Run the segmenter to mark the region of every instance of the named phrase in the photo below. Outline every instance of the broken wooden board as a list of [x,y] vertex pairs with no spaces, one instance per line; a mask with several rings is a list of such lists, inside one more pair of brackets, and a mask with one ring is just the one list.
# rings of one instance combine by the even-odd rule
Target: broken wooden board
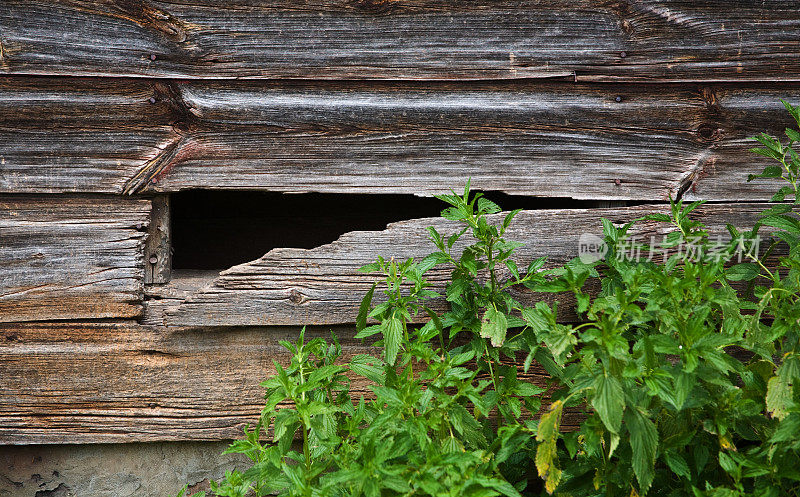
[[141,313],[144,271],[143,248],[151,207],[150,201],[108,197],[18,196],[0,196],[0,322],[63,319],[136,317]]
[[171,272],[171,280],[164,284],[145,285],[143,308],[143,312],[138,322],[144,325],[164,326],[164,313],[168,308],[177,306],[200,289],[213,283],[219,275],[219,271],[209,270],[179,270]]
[[[260,382],[275,372],[273,359],[286,366],[289,357],[278,340],[297,341],[298,327],[174,330],[129,324],[73,323],[0,324],[0,429],[0,444],[112,443],[187,440],[222,440],[241,437],[241,426],[256,422],[264,402]],[[352,338],[353,330],[337,329],[345,361],[360,353],[378,354],[379,350]],[[546,383],[546,373],[535,363],[528,373],[519,373],[523,379],[542,385]],[[370,395],[367,380],[354,376],[352,384],[353,398]],[[331,338],[330,329],[308,328],[306,338]],[[577,415],[568,413],[563,424],[568,428],[577,424]]]
[[[335,242],[312,249],[273,249],[258,260],[222,271],[215,281],[191,294],[178,306],[165,306],[163,322],[169,326],[208,326],[326,324],[354,323],[361,300],[378,277],[359,272],[358,268],[380,257],[402,259],[413,257],[418,260],[433,251],[426,227],[433,226],[445,236],[458,231],[458,224],[439,218],[409,220],[391,224],[383,231],[345,233]],[[517,250],[516,260],[522,269],[536,257],[547,256],[551,264],[562,264],[578,255],[579,243],[587,240],[586,235],[602,236],[600,217],[607,218],[615,223],[624,223],[653,212],[667,212],[667,206],[644,205],[620,208],[523,211],[516,218],[507,234],[508,239],[526,244]],[[727,222],[744,229],[752,226],[765,204],[707,204],[696,210],[696,215],[708,225],[712,236],[725,236]],[[646,222],[629,232],[641,242],[661,242],[670,224]],[[538,299],[561,300],[562,319],[568,321],[575,318],[569,315],[570,300],[561,295],[530,295],[518,290],[516,297],[528,305]],[[425,277],[441,292],[451,269],[443,266],[429,272]],[[457,255],[464,243],[452,249]],[[381,296],[380,289],[375,292],[377,302]],[[502,215],[497,214],[494,220],[499,223]],[[427,316],[417,316],[420,321],[427,320]]]
[[0,8],[0,71],[9,74],[207,78],[413,79],[484,79],[566,77],[577,79],[645,81],[800,80],[800,12],[795,1],[748,2],[669,0],[622,2],[549,0],[497,1],[420,0],[411,2],[392,0],[317,1],[271,0],[267,2],[190,0],[185,2],[149,1],[5,0]]
[[748,151],[755,143],[747,139],[762,130],[779,136],[793,121],[778,99],[800,102],[800,86],[773,84],[769,86],[615,85],[516,82],[474,83],[430,83],[174,82],[139,80],[98,80],[42,78],[0,78],[0,192],[29,193],[87,192],[113,193],[168,192],[193,188],[255,189],[290,192],[435,194],[459,187],[470,176],[476,189],[546,197],[658,201],[677,196],[715,200],[767,200],[777,188],[772,181],[746,183],[747,174],[761,171],[769,161]]

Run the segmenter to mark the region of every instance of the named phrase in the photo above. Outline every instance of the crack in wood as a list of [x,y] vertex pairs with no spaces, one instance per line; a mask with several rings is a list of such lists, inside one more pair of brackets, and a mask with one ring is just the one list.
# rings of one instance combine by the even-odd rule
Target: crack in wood
[[185,42],[187,38],[187,27],[182,21],[171,14],[148,3],[140,0],[117,0],[113,3],[117,8],[129,16],[128,19],[144,27],[150,27],[160,32],[165,35],[174,42],[181,43]]
[[694,187],[697,181],[702,175],[704,167],[708,162],[713,163],[715,159],[711,150],[709,149],[703,150],[691,169],[681,177],[674,199],[676,202],[682,200],[687,191]]
[[202,111],[187,103],[184,98],[183,92],[179,84],[174,81],[154,81],[152,84],[156,96],[156,100],[167,104],[173,117],[171,124],[177,129],[186,132],[198,124],[199,119],[202,115]]
[[141,192],[146,188],[148,184],[157,182],[159,177],[167,171],[171,166],[187,139],[184,135],[179,138],[166,146],[158,155],[144,164],[136,174],[125,183],[122,192],[125,195],[133,195]]
[[[186,42],[188,32],[191,26],[168,12],[155,6],[148,2],[140,0],[102,0],[94,2],[77,1],[73,0],[65,2],[76,10],[96,15],[100,15],[129,21],[143,27],[155,30],[177,44],[182,44]],[[108,10],[101,8],[106,6]]]
[[167,105],[172,117],[170,124],[175,132],[179,137],[165,147],[153,158],[147,161],[137,172],[134,176],[127,180],[121,192],[126,195],[131,195],[143,192],[149,184],[156,183],[162,175],[169,170],[180,153],[188,142],[190,133],[198,129],[202,112],[186,102],[180,87],[175,81],[154,81],[153,86],[156,102],[161,102]]

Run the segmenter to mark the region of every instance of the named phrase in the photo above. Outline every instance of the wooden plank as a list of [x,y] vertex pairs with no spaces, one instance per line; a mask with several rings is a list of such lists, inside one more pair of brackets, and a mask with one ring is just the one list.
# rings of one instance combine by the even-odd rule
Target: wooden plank
[[[240,437],[242,424],[255,422],[263,405],[263,389],[258,385],[266,376],[274,373],[273,359],[286,365],[288,358],[277,342],[282,339],[296,340],[298,328],[254,328],[187,330],[173,330],[129,324],[67,323],[0,324],[0,428],[0,444],[107,443],[182,440],[221,440]],[[377,353],[374,349],[352,338],[352,330],[337,329],[343,349],[343,361],[359,353]],[[523,378],[544,385],[546,373],[535,363]],[[354,396],[369,395],[365,382],[354,378],[352,389]],[[305,336],[330,338],[330,329],[309,328]],[[577,424],[573,413],[564,423],[568,427]]]
[[477,188],[515,194],[617,200],[664,200],[670,195],[719,200],[766,200],[774,189],[770,182],[745,183],[746,175],[762,168],[767,160],[747,151],[755,144],[747,138],[763,130],[777,135],[793,123],[778,99],[800,102],[800,85],[723,85],[719,86],[498,83],[409,83],[187,82],[5,78],[0,83],[0,192],[167,192],[191,188],[259,189],[292,192],[433,194],[447,191],[471,177]]
[[104,197],[71,197],[55,196],[37,197],[0,195],[0,322],[63,319],[130,317],[138,316],[141,312],[142,284],[144,275],[143,246],[150,213],[150,201]]
[[795,0],[693,2],[689,0],[655,0],[624,2],[548,0],[498,1],[416,0],[310,1],[306,0],[230,1],[193,0],[182,2],[147,0],[106,1],[47,0],[5,0],[0,8],[0,70],[6,74],[134,76],[194,78],[219,78],[488,79],[568,76],[575,79],[655,81],[720,80],[799,80],[800,75],[800,11]]
[[158,195],[152,199],[152,212],[144,252],[146,263],[144,284],[164,284],[170,280],[172,267],[172,253],[170,207],[170,201],[168,195]]
[[148,325],[163,326],[164,320],[164,313],[167,308],[177,306],[198,290],[213,283],[219,275],[219,271],[211,270],[179,270],[172,271],[170,281],[162,284],[145,285],[145,299],[143,303],[143,313],[139,320],[139,324]]
[[[170,326],[212,326],[352,323],[357,315],[359,303],[377,277],[357,272],[360,266],[374,260],[377,256],[420,259],[433,250],[425,227],[434,225],[440,233],[447,234],[457,231],[457,224],[439,218],[428,218],[392,223],[383,231],[347,233],[334,242],[314,249],[274,249],[255,261],[237,266],[221,272],[217,280],[192,294],[178,306],[166,307],[164,322]],[[666,212],[667,206],[645,206],[619,208],[524,211],[519,214],[507,235],[509,239],[526,243],[518,252],[518,265],[523,268],[536,257],[548,256],[551,264],[563,263],[577,255],[582,234],[602,234],[600,218],[605,217],[616,223],[626,222],[652,212]],[[743,228],[750,227],[765,204],[707,204],[695,212],[709,225],[712,236],[725,235],[727,222]],[[665,223],[647,223],[630,232],[641,241],[649,241],[651,236],[660,242],[665,232]],[[428,272],[428,278],[440,292],[449,276],[449,269],[443,268]],[[544,297],[570,303],[564,296],[529,295],[521,292],[516,296],[525,303]],[[568,321],[575,317],[565,313],[561,318]],[[380,292],[376,292],[376,301],[380,300]],[[570,306],[562,305],[562,311]]]
[[77,192],[120,193],[129,178],[172,140],[172,131],[169,106],[151,104],[149,99],[154,96],[154,85],[136,81],[28,78],[0,78],[0,161],[0,192],[19,192],[42,193]]

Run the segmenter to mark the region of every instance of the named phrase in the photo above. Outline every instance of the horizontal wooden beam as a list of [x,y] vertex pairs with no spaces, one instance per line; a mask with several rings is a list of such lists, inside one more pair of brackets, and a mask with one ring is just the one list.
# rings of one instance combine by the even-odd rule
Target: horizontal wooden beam
[[[204,278],[195,278],[196,291],[186,291],[187,283],[173,292],[172,305],[156,307],[150,314],[150,322],[159,322],[153,313],[162,312],[164,323],[170,326],[233,326],[242,325],[337,324],[354,322],[361,300],[376,279],[375,275],[360,273],[357,268],[380,257],[402,259],[413,257],[418,260],[434,250],[425,227],[434,226],[440,233],[449,234],[458,231],[455,223],[439,218],[429,218],[392,223],[383,231],[347,233],[334,242],[314,249],[274,249],[258,260],[225,270],[211,284]],[[616,223],[623,223],[653,212],[667,212],[666,206],[644,206],[637,207],[524,211],[518,215],[506,237],[526,244],[517,251],[518,266],[525,268],[533,258],[547,256],[551,264],[563,263],[577,256],[581,237],[585,234],[602,235],[600,218],[604,217]],[[713,236],[727,234],[726,223],[745,228],[752,226],[765,204],[708,204],[697,210],[696,215],[708,225]],[[662,240],[670,225],[648,222],[637,226],[631,233],[642,242]],[[561,301],[562,319],[568,321],[575,318],[570,309],[571,299],[561,295],[533,295],[519,291],[517,297],[525,303],[543,299]],[[435,289],[442,291],[451,269],[442,267],[427,274]],[[380,300],[380,288],[376,293],[376,301]],[[457,254],[462,244],[453,250]]]
[[778,135],[793,122],[778,99],[800,102],[800,85],[614,85],[518,82],[482,83],[415,83],[189,82],[138,80],[103,80],[0,77],[0,192],[56,193],[61,192],[141,193],[154,191],[168,192],[192,188],[257,189],[292,192],[435,194],[460,185],[470,176],[476,188],[525,195],[622,200],[663,201],[671,195],[716,200],[766,200],[775,188],[768,182],[745,183],[748,174],[762,169],[767,160],[748,151],[755,143],[747,139],[762,130]]
[[[258,384],[274,372],[273,359],[285,365],[289,358],[277,342],[282,339],[296,341],[298,328],[254,328],[187,330],[169,330],[132,324],[90,323],[32,323],[0,325],[0,427],[0,444],[118,443],[181,440],[221,440],[240,437],[243,424],[255,422],[263,406],[263,390]],[[351,330],[337,329],[345,362],[358,353],[378,354],[379,350],[353,339]],[[547,377],[539,365],[534,364],[529,372],[520,376],[543,386]],[[364,379],[353,378],[352,391],[354,398],[371,395]],[[308,339],[318,336],[330,339],[330,329],[309,328],[306,333]],[[575,427],[576,415],[569,414],[564,424]]]
[[794,0],[770,0],[766,2],[666,0],[624,2],[549,0],[498,1],[418,0],[340,0],[200,1],[171,2],[144,0],[118,2],[59,0],[4,0],[0,13],[0,72],[10,74],[214,78],[490,79],[568,76],[575,79],[645,81],[800,80],[800,13]]
[[23,196],[2,195],[0,199],[0,322],[65,319],[135,317],[141,314],[144,270],[143,248],[150,212],[151,201],[105,197]]

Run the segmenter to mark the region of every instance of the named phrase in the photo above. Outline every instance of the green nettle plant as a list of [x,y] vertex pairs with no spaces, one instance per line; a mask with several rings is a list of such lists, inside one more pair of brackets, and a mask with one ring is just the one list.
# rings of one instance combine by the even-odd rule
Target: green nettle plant
[[[421,261],[380,259],[361,270],[383,275],[381,303],[372,304],[377,285],[366,294],[357,317],[357,337],[375,339],[376,353],[343,361],[337,338],[283,343],[293,358],[264,383],[267,402],[258,424],[226,452],[244,454],[254,462],[250,470],[230,472],[210,489],[217,496],[511,496],[552,494],[562,496],[773,496],[800,495],[800,217],[796,211],[800,158],[791,145],[800,141],[800,132],[787,128],[788,145],[763,133],[755,138],[764,146],[753,150],[779,163],[750,178],[774,178],[785,182],[753,228],[744,232],[729,225],[730,242],[712,239],[704,225],[689,216],[701,203],[671,202],[669,213],[656,213],[619,227],[602,219],[606,254],[600,261],[575,260],[556,268],[537,258],[522,271],[512,257],[520,244],[504,237],[518,210],[503,215],[496,204],[469,190],[437,197],[449,205],[441,214],[461,227],[447,236],[428,228],[435,251]],[[574,299],[578,324],[558,323],[555,304],[522,305],[508,290],[515,286]],[[633,225],[663,222],[669,232],[656,250],[664,257],[628,257]],[[535,360],[550,374],[548,390],[520,378]],[[425,275],[436,266],[452,274],[442,295],[433,290]],[[561,430],[562,417],[567,409],[581,419],[578,429]],[[353,399],[350,381],[368,385],[371,397]],[[800,109],[784,104],[800,127]],[[598,283],[599,293],[588,292],[590,279]],[[449,304],[445,313],[436,312],[443,299]]]

